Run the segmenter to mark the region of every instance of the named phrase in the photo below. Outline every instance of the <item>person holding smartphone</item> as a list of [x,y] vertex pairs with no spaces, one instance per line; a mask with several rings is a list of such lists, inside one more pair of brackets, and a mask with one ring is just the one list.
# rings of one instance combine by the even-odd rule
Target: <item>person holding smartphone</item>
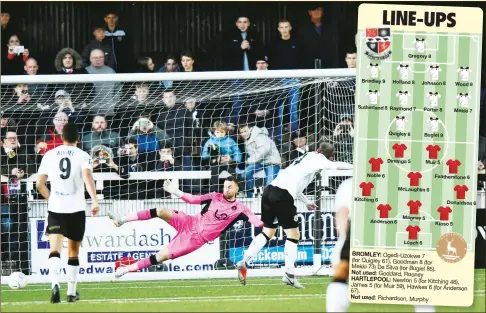
[[24,64],[28,59],[30,54],[28,49],[21,45],[19,37],[16,35],[11,35],[8,41],[7,49],[2,49],[2,64],[1,75],[22,75],[24,72]]

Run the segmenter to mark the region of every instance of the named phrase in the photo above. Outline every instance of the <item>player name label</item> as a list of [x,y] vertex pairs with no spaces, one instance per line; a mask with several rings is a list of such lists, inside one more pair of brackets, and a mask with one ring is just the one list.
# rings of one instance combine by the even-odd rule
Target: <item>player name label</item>
[[470,179],[470,175],[465,175],[467,176],[461,175],[444,175],[436,174],[435,173],[434,178],[443,179]]
[[402,107],[390,106],[390,110],[393,111],[414,111],[415,109],[415,107]]
[[404,137],[411,136],[411,134],[409,131],[408,133],[404,132],[397,132],[389,131],[389,135],[391,136]]
[[430,192],[430,188],[414,187],[400,187],[400,186],[396,188],[398,191],[409,192]]
[[361,79],[362,83],[378,84],[385,83],[385,82],[384,78],[383,80],[375,79]]
[[425,220],[425,217],[416,216],[404,215],[403,214],[402,219],[407,220],[414,221],[414,220],[416,221]]
[[444,137],[443,133],[424,133],[424,137],[429,138],[440,138]]
[[454,108],[454,112],[457,113],[472,113],[472,109],[468,109]]
[[382,106],[366,105],[358,105],[358,109],[367,110],[388,110],[388,107],[386,106]]
[[424,107],[423,110],[427,112],[442,112],[442,108],[432,108]]
[[377,198],[373,198],[359,197],[355,197],[354,200],[358,202],[364,202],[375,203],[379,200]]
[[405,85],[410,84],[412,85],[416,83],[415,82],[414,80],[403,80],[399,79],[401,80],[393,80],[392,83],[395,84]]
[[397,224],[397,221],[395,220],[389,220],[377,219],[373,219],[369,221],[371,222],[369,223],[386,224]]
[[369,173],[368,172],[367,177],[372,178],[385,178],[386,176],[385,174],[375,173]]
[[447,85],[446,81],[438,82],[424,81],[422,84],[422,86],[445,86]]
[[473,83],[471,82],[456,82],[455,85],[459,87],[472,87],[473,85]]
[[411,159],[387,159],[387,163],[392,164],[409,164],[411,163]]
[[415,59],[428,59],[432,57],[431,55],[422,55],[424,54],[420,55],[408,54],[408,58]]

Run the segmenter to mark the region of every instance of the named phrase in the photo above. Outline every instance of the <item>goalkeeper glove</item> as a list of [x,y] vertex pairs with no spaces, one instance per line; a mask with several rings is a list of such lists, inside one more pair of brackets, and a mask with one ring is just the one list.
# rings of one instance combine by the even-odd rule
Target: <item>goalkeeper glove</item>
[[168,179],[169,180],[165,180],[164,185],[163,187],[165,191],[170,193],[180,198],[181,196],[182,198],[183,193],[180,189],[179,191],[178,185],[173,181]]

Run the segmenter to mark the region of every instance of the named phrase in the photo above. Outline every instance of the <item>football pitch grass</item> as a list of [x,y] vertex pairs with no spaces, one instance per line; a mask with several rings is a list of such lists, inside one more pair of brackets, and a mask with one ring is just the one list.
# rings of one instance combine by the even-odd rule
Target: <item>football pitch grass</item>
[[[236,279],[187,280],[90,283],[80,283],[77,288],[81,295],[81,300],[75,303],[66,303],[66,284],[61,285],[61,304],[50,304],[50,284],[36,284],[28,285],[24,290],[12,290],[7,286],[2,285],[1,296],[1,312],[164,312],[277,312],[325,312],[326,288],[330,281],[330,277],[300,277],[300,280],[307,288],[299,290],[282,284],[280,277],[264,278],[249,278],[247,286],[242,286]],[[474,303],[472,307],[437,307],[436,312],[485,312],[485,270],[475,270],[475,292]],[[406,305],[351,304],[349,312],[413,312],[413,305]]]

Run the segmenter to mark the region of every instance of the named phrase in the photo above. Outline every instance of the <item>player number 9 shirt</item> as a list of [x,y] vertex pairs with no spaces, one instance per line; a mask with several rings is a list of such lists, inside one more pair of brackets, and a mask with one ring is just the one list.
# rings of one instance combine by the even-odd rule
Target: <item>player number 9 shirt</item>
[[82,170],[87,169],[92,169],[92,159],[87,153],[76,147],[62,145],[47,152],[43,157],[38,172],[39,175],[47,175],[50,182],[50,194],[48,202],[48,211],[59,213],[73,213],[86,210],[86,206],[84,182],[82,176]]

